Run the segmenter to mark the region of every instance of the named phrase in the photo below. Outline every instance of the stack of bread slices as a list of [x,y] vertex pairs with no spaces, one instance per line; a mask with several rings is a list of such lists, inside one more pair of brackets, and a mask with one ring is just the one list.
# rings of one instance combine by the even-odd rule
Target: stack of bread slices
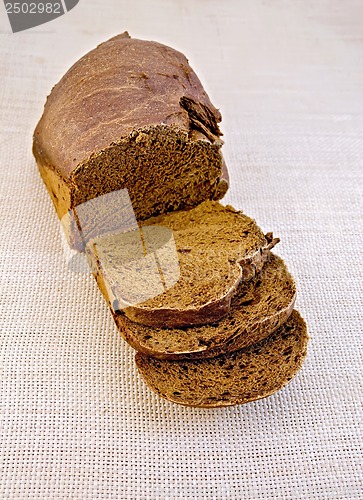
[[[295,282],[282,259],[271,251],[279,241],[270,233],[264,234],[253,219],[220,201],[228,187],[228,177],[221,152],[220,114],[210,101],[199,80],[181,53],[158,43],[132,39],[125,33],[104,43],[78,61],[52,90],[35,133],[33,150],[43,179],[51,196],[60,219],[67,220],[66,233],[71,248],[86,252],[99,287],[109,305],[118,329],[125,340],[137,351],[135,359],[139,372],[149,387],[159,395],[175,403],[199,407],[214,407],[240,404],[266,397],[280,389],[291,380],[300,368],[306,354],[308,336],[305,322],[294,308],[296,293]],[[163,289],[146,299],[120,305],[126,287],[135,288],[135,273],[139,269],[136,257],[127,261],[130,268],[129,285],[125,285],[125,239],[109,231],[106,237],[97,237],[97,219],[109,224],[116,212],[113,206],[102,205],[102,216],[93,214],[85,224],[81,224],[80,207],[89,201],[118,190],[125,190],[134,211],[139,231],[144,240],[148,228],[162,228],[171,233],[179,278],[166,287],[169,269],[164,269]],[[147,288],[149,284],[145,278],[137,284]],[[129,237],[128,244],[132,251],[134,243]]]

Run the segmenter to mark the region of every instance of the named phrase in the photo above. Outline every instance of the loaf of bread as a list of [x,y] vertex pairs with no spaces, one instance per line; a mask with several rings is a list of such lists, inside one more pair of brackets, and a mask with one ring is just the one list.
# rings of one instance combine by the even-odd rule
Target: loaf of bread
[[308,337],[306,323],[297,311],[293,311],[289,319],[274,333],[260,342],[240,350],[210,359],[173,361],[156,359],[137,352],[135,359],[138,369],[147,384],[154,392],[170,401],[184,405],[209,408],[241,404],[267,397],[280,389],[290,381],[301,367],[307,352]]
[[[223,163],[219,124],[221,115],[211,102],[201,83],[183,54],[157,42],[133,39],[126,32],[103,43],[76,62],[52,90],[46,102],[43,115],[34,132],[33,150],[39,169],[60,218],[80,204],[106,193],[121,189],[128,191],[137,220],[142,220],[155,215],[197,205],[205,200],[222,198],[228,187],[228,178],[226,170],[222,173]],[[82,243],[75,237],[70,239],[73,247],[81,249]]]
[[34,134],[33,150],[40,172],[55,206],[71,248],[85,251],[94,276],[109,306],[121,335],[138,351],[135,358],[140,373],[150,388],[162,397],[179,404],[210,408],[244,403],[266,397],[286,385],[298,371],[305,357],[308,338],[306,324],[294,307],[296,292],[295,282],[281,259],[270,252],[278,241],[271,233],[264,234],[254,220],[232,207],[219,204],[228,187],[228,175],[221,151],[220,113],[213,105],[184,55],[160,43],[133,39],[126,32],[105,42],[76,62],[52,90]]

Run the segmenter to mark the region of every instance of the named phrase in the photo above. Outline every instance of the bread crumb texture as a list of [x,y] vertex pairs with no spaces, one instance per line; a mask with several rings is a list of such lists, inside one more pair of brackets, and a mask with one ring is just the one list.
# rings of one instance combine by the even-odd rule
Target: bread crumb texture
[[173,361],[161,360],[136,353],[135,360],[139,371],[146,383],[154,392],[170,401],[184,405],[209,408],[242,404],[267,397],[280,389],[292,380],[301,367],[307,352],[308,337],[306,323],[295,309],[289,319],[274,333],[260,342],[241,350],[210,359]]

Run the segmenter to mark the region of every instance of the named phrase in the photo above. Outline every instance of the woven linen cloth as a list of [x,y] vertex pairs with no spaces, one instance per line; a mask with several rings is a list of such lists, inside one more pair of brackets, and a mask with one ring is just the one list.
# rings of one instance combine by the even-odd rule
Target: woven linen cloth
[[[196,0],[112,1],[81,0],[72,11],[43,26],[13,34],[2,3],[0,7],[0,210],[1,223],[0,280],[0,432],[0,499],[363,499],[362,466],[362,276],[363,66],[363,3],[359,0],[336,1]],[[68,271],[62,249],[58,220],[31,154],[32,133],[51,88],[76,59],[103,41],[127,29],[133,37],[158,40],[184,52],[223,115],[224,151],[232,183],[225,200],[254,218],[262,228],[282,238],[275,251],[284,258],[299,285],[297,306],[307,321],[311,338],[308,357],[302,370],[290,384],[271,397],[242,406],[220,409],[193,409],[172,404],[154,395],[141,380],[133,363],[134,351],[121,339],[92,276]]]

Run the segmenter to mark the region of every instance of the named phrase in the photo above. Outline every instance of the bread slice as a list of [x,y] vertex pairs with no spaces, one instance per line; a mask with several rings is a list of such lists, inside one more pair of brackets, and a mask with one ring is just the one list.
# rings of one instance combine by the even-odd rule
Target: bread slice
[[[154,215],[197,205],[205,200],[222,198],[228,187],[228,181],[222,172],[221,135],[219,124],[222,116],[211,102],[200,81],[183,54],[158,42],[134,39],[126,32],[103,43],[76,62],[52,90],[46,102],[43,115],[34,132],[33,151],[41,174],[60,218],[79,205],[91,199],[116,190],[127,189],[138,221]],[[82,247],[77,232],[71,243],[76,249]]]
[[214,358],[203,360],[166,361],[146,356],[140,353],[136,354],[135,359],[138,370],[149,388],[161,396],[175,403],[189,406],[210,408],[242,404],[264,398],[276,392],[288,383],[295,375],[301,367],[307,352],[308,335],[305,321],[295,309],[287,322],[271,335],[258,343],[241,350]]
[[[100,238],[86,248],[96,280],[107,301],[113,310],[122,309],[127,318],[141,324],[160,328],[180,327],[212,323],[219,320],[228,313],[231,300],[244,274],[245,279],[250,278],[261,269],[269,254],[270,249],[278,242],[270,233],[265,236],[254,220],[229,206],[224,206],[218,202],[208,201],[188,211],[180,211],[149,219],[142,224],[142,231],[155,226],[169,229],[172,233],[179,261],[179,278],[173,286],[147,300],[128,306],[129,288],[138,290],[148,284],[150,273],[144,280],[141,268],[142,259],[133,261],[129,258],[125,277],[125,234],[112,235]],[[170,269],[175,264],[170,258]],[[129,235],[127,245],[131,246]]]
[[114,313],[114,319],[123,338],[136,350],[144,354],[162,359],[192,359],[209,358],[246,347],[259,341],[271,334],[285,322],[293,311],[296,295],[296,287],[295,282],[281,258],[271,253],[265,266],[253,279],[246,282],[242,281],[231,301],[231,308],[227,315],[219,321],[214,323],[200,326],[189,326],[182,328],[154,328],[138,324],[128,319],[125,315]]

